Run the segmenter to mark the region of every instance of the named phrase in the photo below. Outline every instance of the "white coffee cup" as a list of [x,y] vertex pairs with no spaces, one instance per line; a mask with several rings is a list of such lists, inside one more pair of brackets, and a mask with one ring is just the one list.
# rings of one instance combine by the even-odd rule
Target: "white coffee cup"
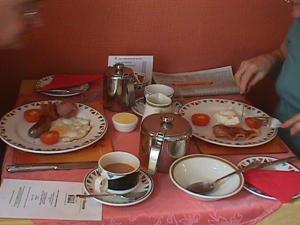
[[99,159],[98,164],[98,170],[100,174],[95,185],[99,191],[103,192],[107,192],[117,194],[122,194],[127,193],[131,191],[135,188],[138,183],[139,175],[140,162],[138,158],[132,154],[126,152],[118,151],[114,151],[116,152],[111,152],[104,155]]
[[143,116],[142,120],[143,119],[152,114],[158,113],[171,112],[172,108],[171,106],[172,102],[171,98],[163,94],[159,93],[155,93],[155,94],[148,95],[146,98],[146,103],[144,112]]
[[174,89],[171,87],[167,85],[161,84],[150,84],[152,85],[147,85],[144,90],[144,94],[146,99],[149,95],[159,93],[163,94],[169,97],[170,98],[172,98],[174,94]]

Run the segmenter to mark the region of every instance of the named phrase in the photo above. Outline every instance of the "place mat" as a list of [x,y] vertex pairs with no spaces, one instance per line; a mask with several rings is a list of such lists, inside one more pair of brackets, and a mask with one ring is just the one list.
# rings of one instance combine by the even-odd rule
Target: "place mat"
[[[18,164],[43,163],[52,163],[73,162],[96,161],[103,155],[114,150],[112,144],[111,139],[107,133],[102,139],[90,146],[86,148],[72,152],[66,153],[49,155],[41,154],[37,154],[26,152],[19,150],[15,150],[13,154],[13,163]],[[24,81],[21,85],[20,93],[22,93],[18,100],[18,104],[23,103],[30,99],[38,100],[35,95],[30,96],[30,94],[26,95],[21,95],[33,90],[28,87],[33,85],[34,81]],[[85,104],[96,109],[101,113],[104,114],[103,105],[101,98],[96,100],[89,101]],[[68,98],[68,100],[73,101],[75,98]]]
[[41,154],[35,154],[22,151],[16,149],[13,155],[13,164],[21,164],[44,163],[53,163],[76,162],[80,162],[93,161],[97,162],[100,157],[105,154],[113,151],[113,149],[110,137],[106,134],[101,140],[94,144],[86,148],[72,152],[59,154],[53,154],[49,155]]
[[230,147],[220,146],[203,141],[199,139],[193,138],[197,147],[199,152],[203,154],[220,155],[232,155],[251,154],[255,154],[276,153],[284,153],[288,152],[288,148],[286,144],[282,141],[280,137],[277,136],[271,141],[263,145],[253,147],[241,148],[235,148]]

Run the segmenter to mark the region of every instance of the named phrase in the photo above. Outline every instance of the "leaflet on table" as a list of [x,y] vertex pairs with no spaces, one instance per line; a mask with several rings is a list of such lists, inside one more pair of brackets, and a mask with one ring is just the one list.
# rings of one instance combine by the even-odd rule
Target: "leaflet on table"
[[173,87],[175,91],[175,96],[180,97],[200,96],[211,95],[218,95],[235,94],[239,93],[239,88],[236,84],[233,75],[232,68],[233,67],[229,66],[207,70],[190,72],[178,73],[167,73],[153,72],[153,80],[157,83],[169,85]]
[[153,56],[146,55],[136,56],[128,56],[124,55],[126,56],[109,56],[108,59],[108,66],[112,66],[117,63],[122,63],[127,67],[131,68],[134,72],[135,76],[138,77],[141,82],[144,83],[150,84],[152,82],[153,62]]
[[50,219],[73,220],[96,221],[101,221],[102,217],[102,205],[94,200],[92,199],[84,199],[76,198],[73,194],[84,193],[82,183],[74,182],[41,181],[33,180],[4,179],[0,189],[0,217],[3,218]]

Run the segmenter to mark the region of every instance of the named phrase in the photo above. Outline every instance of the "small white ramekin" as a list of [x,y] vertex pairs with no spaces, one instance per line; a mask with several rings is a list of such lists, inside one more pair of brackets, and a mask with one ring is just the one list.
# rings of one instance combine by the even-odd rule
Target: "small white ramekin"
[[112,117],[112,121],[115,129],[120,132],[130,132],[136,129],[137,125],[139,120],[137,116],[131,113],[123,112],[119,113],[117,113]]

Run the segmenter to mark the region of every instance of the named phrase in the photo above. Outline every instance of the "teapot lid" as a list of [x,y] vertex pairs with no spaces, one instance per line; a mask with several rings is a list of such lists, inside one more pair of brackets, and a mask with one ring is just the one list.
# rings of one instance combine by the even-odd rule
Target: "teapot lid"
[[152,133],[154,134],[160,132],[165,134],[165,137],[175,137],[186,136],[186,135],[190,136],[192,132],[192,129],[188,121],[182,117],[178,114],[170,113],[156,113],[158,114],[153,114],[146,117],[143,121],[141,126],[142,132]]
[[127,67],[125,67],[123,63],[117,63],[113,66],[109,66],[106,70],[105,74],[108,76],[114,76],[118,77],[129,76],[133,76],[133,70],[131,68]]

